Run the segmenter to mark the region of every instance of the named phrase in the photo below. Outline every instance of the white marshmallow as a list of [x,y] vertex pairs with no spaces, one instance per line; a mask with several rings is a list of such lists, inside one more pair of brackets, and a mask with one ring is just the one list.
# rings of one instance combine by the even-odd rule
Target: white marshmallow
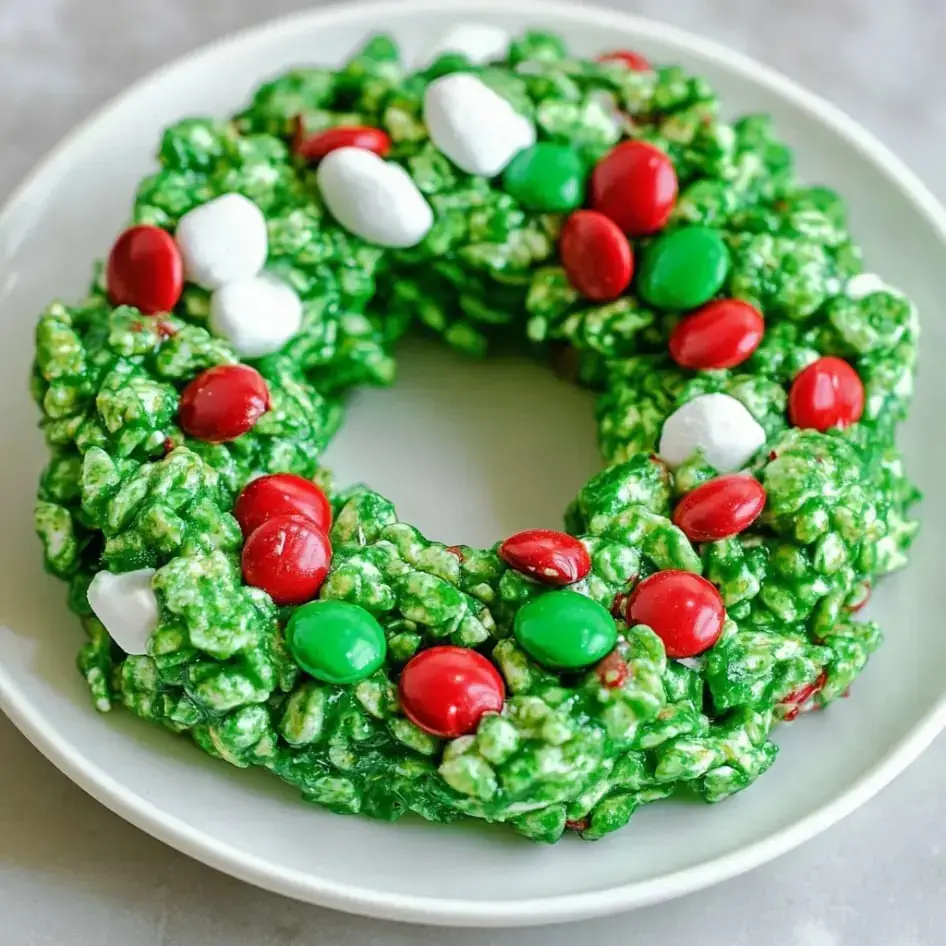
[[249,278],[259,273],[267,260],[268,242],[265,217],[255,203],[240,194],[229,193],[196,207],[181,218],[176,229],[175,238],[183,259],[186,279],[211,291],[231,281]]
[[456,73],[438,78],[426,88],[424,100],[424,118],[432,143],[461,169],[471,174],[494,177],[502,171],[519,151],[536,143],[536,133],[533,123],[515,111],[510,103],[474,75],[463,73]]
[[317,182],[326,205],[333,217],[347,230],[368,242],[387,247],[410,247],[420,242],[433,225],[433,211],[408,173],[398,164],[385,161],[375,153],[362,148],[344,147],[331,152],[320,162],[317,173]]
[[244,358],[257,358],[278,351],[301,330],[303,312],[301,300],[293,288],[283,281],[267,273],[231,282],[214,291],[211,300],[209,326],[214,333],[228,340],[238,355]]
[[461,53],[473,64],[482,65],[505,58],[511,42],[511,33],[497,26],[475,23],[458,23],[452,27],[427,48],[418,61],[418,67],[425,67],[445,53]]
[[851,299],[858,300],[879,292],[884,292],[899,296],[904,295],[901,291],[889,285],[878,275],[874,273],[862,273],[851,278],[845,286],[844,293]]
[[684,404],[668,417],[663,426],[658,453],[672,467],[679,466],[701,449],[706,462],[722,473],[740,470],[765,443],[765,432],[745,406],[735,398],[720,392],[697,396]]
[[159,612],[157,599],[152,588],[152,579],[156,571],[151,567],[118,574],[100,570],[91,581],[87,595],[88,602],[94,612],[116,644],[128,654],[139,655],[146,654],[148,641],[158,622]]
[[701,672],[704,665],[705,661],[702,657],[686,657],[682,658],[675,658],[677,663],[697,672]]

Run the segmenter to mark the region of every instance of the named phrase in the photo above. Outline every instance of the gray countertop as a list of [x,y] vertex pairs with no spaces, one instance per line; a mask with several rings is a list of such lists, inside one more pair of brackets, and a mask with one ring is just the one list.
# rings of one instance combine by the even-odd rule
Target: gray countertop
[[[140,833],[84,795],[32,749],[5,719],[0,718],[0,942],[5,946],[304,946],[330,944],[405,946],[539,945],[645,943],[649,946],[929,946],[946,942],[946,864],[940,827],[946,816],[946,739],[942,738],[893,786],[846,821],[794,853],[739,879],[666,905],[580,925],[512,932],[440,931],[360,919],[300,904],[244,885],[198,864]],[[946,66],[941,54],[946,36],[946,5],[934,0],[613,0],[611,5],[674,22],[768,62],[841,106],[887,142],[946,200],[946,176],[939,146],[946,136]],[[302,0],[174,0],[0,0],[1,198],[71,126],[140,75],[217,36],[277,14],[309,6]]]

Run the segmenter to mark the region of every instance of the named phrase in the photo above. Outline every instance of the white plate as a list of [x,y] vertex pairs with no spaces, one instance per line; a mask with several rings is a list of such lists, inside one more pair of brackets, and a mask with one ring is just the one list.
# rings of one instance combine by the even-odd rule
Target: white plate
[[[864,802],[917,756],[944,724],[945,588],[937,542],[946,522],[940,479],[946,464],[943,318],[946,214],[900,161],[844,115],[756,62],[675,29],[607,11],[546,1],[411,0],[394,5],[348,5],[284,20],[219,43],[145,80],[75,131],[18,192],[0,218],[0,285],[4,464],[0,468],[0,572],[4,583],[0,615],[0,699],[5,712],[49,759],[96,798],[143,829],[210,865],[286,895],[358,913],[423,922],[480,925],[546,923],[603,914],[675,896],[743,872],[811,837]],[[921,384],[904,440],[911,471],[927,491],[923,530],[911,568],[879,589],[871,611],[888,630],[888,642],[855,688],[853,700],[779,731],[782,754],[774,769],[748,792],[718,807],[665,802],[640,812],[626,830],[595,845],[570,839],[553,848],[529,844],[503,829],[445,828],[413,821],[389,826],[322,813],[262,772],[239,771],[210,759],[190,745],[123,713],[96,716],[73,664],[82,633],[63,605],[64,587],[42,573],[29,511],[44,455],[26,385],[35,316],[51,295],[77,296],[86,285],[91,257],[103,255],[126,218],[136,181],[149,170],[161,127],[186,114],[232,112],[260,80],[297,62],[336,62],[374,28],[390,28],[411,54],[459,17],[519,28],[537,24],[565,33],[579,53],[629,46],[658,61],[676,60],[711,80],[730,111],[772,111],[810,179],[838,186],[851,201],[854,231],[872,265],[915,298],[926,318]],[[484,543],[524,526],[555,525],[567,499],[596,466],[589,400],[538,370],[494,363],[472,367],[422,345],[408,355],[404,383],[393,392],[365,394],[331,458],[344,477],[369,478],[401,504],[402,514],[439,538]]]

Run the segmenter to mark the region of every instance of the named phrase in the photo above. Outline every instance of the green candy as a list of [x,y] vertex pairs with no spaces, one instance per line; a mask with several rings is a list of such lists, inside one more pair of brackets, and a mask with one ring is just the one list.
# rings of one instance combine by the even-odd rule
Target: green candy
[[587,168],[576,150],[566,145],[547,142],[541,142],[519,152],[508,165],[503,175],[503,184],[506,191],[528,209],[541,212],[568,212],[580,206],[584,200]]
[[289,621],[286,634],[290,650],[297,664],[310,675],[325,682],[337,684],[350,684],[366,678],[381,666],[386,654],[386,642],[382,628],[372,615],[361,607],[346,602],[334,601],[314,601],[297,608]]
[[730,255],[720,233],[712,228],[694,226],[680,229],[657,238],[644,252],[637,284],[640,297],[655,307],[672,310],[685,310],[695,308],[710,300],[722,286],[730,268]]
[[514,633],[519,644],[539,663],[552,668],[577,669],[591,665],[606,656],[616,644],[617,632],[614,620],[602,605],[584,595],[568,590],[561,590],[539,596],[520,609],[515,618]]

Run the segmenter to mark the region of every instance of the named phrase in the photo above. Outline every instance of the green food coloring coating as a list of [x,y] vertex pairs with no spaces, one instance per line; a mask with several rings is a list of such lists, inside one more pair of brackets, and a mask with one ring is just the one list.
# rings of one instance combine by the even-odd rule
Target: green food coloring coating
[[[156,172],[141,182],[131,220],[173,231],[181,214],[226,192],[244,193],[265,213],[269,234],[268,269],[295,288],[307,309],[306,325],[284,350],[257,361],[275,408],[236,443],[206,444],[188,438],[176,423],[179,392],[202,370],[240,360],[227,341],[207,331],[207,292],[189,284],[173,312],[156,319],[110,302],[98,277],[81,303],[49,305],[38,324],[31,385],[51,457],[40,479],[35,521],[48,570],[69,582],[68,598],[86,633],[77,662],[99,711],[126,710],[187,737],[218,760],[272,774],[328,810],[374,817],[503,822],[536,841],[556,841],[566,830],[591,840],[621,829],[638,810],[679,790],[717,802],[751,785],[776,759],[771,730],[809,701],[827,707],[847,692],[882,641],[880,627],[852,612],[871,588],[905,565],[918,525],[910,511],[917,498],[894,437],[908,411],[918,350],[916,309],[899,293],[850,294],[847,283],[863,269],[840,196],[796,179],[790,153],[765,115],[726,120],[708,83],[673,65],[644,74],[571,56],[559,38],[533,32],[513,41],[507,58],[480,73],[522,114],[533,116],[541,140],[571,146],[590,164],[633,133],[666,149],[682,186],[667,228],[712,227],[724,233],[733,259],[724,291],[765,311],[766,333],[755,354],[733,372],[683,372],[667,354],[667,321],[634,281],[619,299],[598,305],[578,294],[559,262],[557,215],[530,209],[498,181],[463,175],[431,144],[421,116],[428,78],[459,66],[445,56],[428,73],[407,75],[389,37],[375,36],[342,68],[295,68],[266,82],[233,120],[189,118],[166,129]],[[347,396],[362,386],[392,383],[399,337],[433,333],[467,355],[529,344],[566,374],[600,391],[596,419],[606,468],[581,488],[566,514],[566,527],[588,550],[593,568],[567,592],[548,590],[507,566],[493,548],[447,548],[400,519],[390,500],[362,486],[333,485],[321,455],[344,419]],[[332,566],[319,598],[360,607],[383,625],[388,653],[378,670],[354,685],[331,685],[302,672],[281,637],[288,615],[241,578],[242,535],[231,508],[243,485],[259,473],[286,473],[316,479],[333,501]],[[678,568],[703,575],[719,589],[728,610],[724,634],[697,664],[668,660],[661,639],[643,624],[622,630],[623,685],[608,688],[609,675],[538,667],[512,635],[519,610],[578,590],[608,609],[635,575]],[[767,491],[767,509],[750,536],[693,545],[671,520],[677,502],[716,472],[695,461],[670,472],[653,458],[666,417],[693,397],[714,391],[742,399],[766,429],[766,448],[755,474]],[[405,167],[434,210],[437,224],[420,246],[396,253],[362,243],[323,212],[308,166],[292,156],[293,133],[300,117],[306,131],[356,125],[381,129],[392,138],[391,160]],[[438,644],[474,648],[493,663],[508,688],[504,713],[484,715],[474,735],[440,741],[409,722],[396,697],[401,670],[415,654]],[[851,361],[868,390],[864,420],[842,431],[801,431],[788,425],[785,396],[797,372],[826,353]],[[89,611],[87,585],[97,570],[125,571],[152,566],[161,615],[149,655],[124,655]],[[618,131],[607,103],[615,94],[634,126]],[[418,475],[437,475],[438,459],[414,457]],[[636,245],[640,268],[654,237]],[[381,467],[404,451],[376,457]]]
[[519,152],[508,165],[503,175],[503,184],[506,191],[528,209],[541,212],[568,212],[580,206],[584,200],[587,168],[576,150],[566,145],[547,142],[541,142]]
[[615,622],[607,610],[600,604],[585,596],[569,589],[541,595],[522,607],[515,617],[514,633],[517,641],[534,659],[545,666],[553,668],[576,669],[589,666],[606,656],[613,648],[617,639]]
[[470,66],[470,60],[462,53],[447,51],[437,57],[424,71],[431,80],[438,77],[468,70]]
[[719,231],[705,227],[694,226],[680,229],[659,237],[645,249],[638,279],[638,291],[643,299],[658,308],[673,310],[685,310],[695,308],[710,300],[722,287],[730,268],[730,254]]
[[372,615],[361,607],[346,602],[330,600],[311,602],[300,607],[294,612],[288,624],[286,634],[291,653],[300,667],[312,676],[329,683],[346,684],[357,682],[369,676],[381,666],[386,654],[386,642],[382,628]]

